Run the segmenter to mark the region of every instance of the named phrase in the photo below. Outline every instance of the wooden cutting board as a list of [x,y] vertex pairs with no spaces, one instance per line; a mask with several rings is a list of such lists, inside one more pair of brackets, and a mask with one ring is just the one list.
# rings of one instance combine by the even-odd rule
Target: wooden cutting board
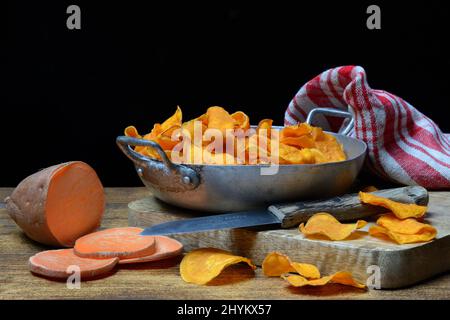
[[[388,240],[384,240],[372,237],[367,234],[367,229],[374,224],[373,220],[364,228],[354,234],[351,239],[343,241],[314,240],[305,238],[296,228],[270,230],[259,228],[252,228],[212,231],[189,234],[181,234],[172,236],[185,244],[185,251],[203,247],[211,247],[220,248],[252,259],[255,264],[260,265],[268,252],[277,251],[289,255],[293,261],[315,264],[323,274],[330,274],[340,270],[345,270],[351,272],[357,280],[364,282],[374,274],[374,266],[379,266],[380,283],[382,289],[405,287],[450,270],[450,198],[446,192],[430,192],[429,209],[425,221],[436,227],[438,231],[437,239],[428,243],[399,245]],[[153,197],[148,197],[129,203],[128,221],[130,226],[146,227],[155,224],[178,219],[184,219],[203,215],[201,213],[175,207],[164,203]]]

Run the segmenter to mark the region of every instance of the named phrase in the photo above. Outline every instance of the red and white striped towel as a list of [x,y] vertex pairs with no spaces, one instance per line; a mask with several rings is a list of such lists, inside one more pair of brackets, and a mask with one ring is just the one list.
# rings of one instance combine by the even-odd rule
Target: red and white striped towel
[[[366,79],[366,74],[363,68],[358,66],[345,66],[328,70],[311,80],[302,87],[287,108],[285,115],[285,126],[305,121],[307,113],[315,107],[328,107],[347,110],[348,106],[352,106],[355,116],[355,126],[350,135],[366,142],[368,146],[368,155],[366,163],[370,170],[383,178],[406,185],[419,185],[432,189],[450,188],[450,134],[443,134],[435,123],[404,100],[385,91],[370,89]],[[342,119],[327,117],[318,117],[316,124],[327,130],[337,131],[342,123]]]

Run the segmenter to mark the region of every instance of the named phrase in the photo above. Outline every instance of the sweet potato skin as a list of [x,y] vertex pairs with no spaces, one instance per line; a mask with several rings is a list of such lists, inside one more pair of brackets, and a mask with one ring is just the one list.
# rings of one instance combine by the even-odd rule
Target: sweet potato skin
[[[53,235],[48,225],[46,217],[46,206],[48,190],[53,174],[64,167],[69,166],[75,163],[80,163],[80,161],[73,161],[52,166],[41,170],[29,176],[20,182],[11,195],[5,199],[6,208],[10,216],[28,237],[40,243],[57,247],[71,247],[74,243],[60,243]],[[98,225],[90,231],[96,230],[100,224],[100,220]]]

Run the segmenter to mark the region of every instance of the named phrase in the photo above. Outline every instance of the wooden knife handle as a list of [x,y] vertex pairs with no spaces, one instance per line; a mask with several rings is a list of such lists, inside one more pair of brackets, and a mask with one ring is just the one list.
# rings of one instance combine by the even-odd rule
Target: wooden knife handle
[[[354,193],[322,200],[309,201],[285,204],[272,205],[268,209],[282,221],[280,225],[284,228],[293,227],[307,221],[313,214],[320,212],[327,212],[333,215],[340,221],[346,221],[364,218],[370,216],[386,212],[388,210],[382,207],[365,204],[360,202],[358,194]],[[396,201],[404,203],[413,203],[425,206],[428,202],[428,193],[425,188],[418,186],[409,186],[407,187],[379,190],[372,193]]]

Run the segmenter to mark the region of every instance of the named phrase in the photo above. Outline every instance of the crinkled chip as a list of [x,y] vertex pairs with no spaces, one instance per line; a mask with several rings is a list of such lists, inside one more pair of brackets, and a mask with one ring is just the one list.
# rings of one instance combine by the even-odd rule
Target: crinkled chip
[[324,154],[317,149],[312,148],[307,148],[299,149],[295,147],[280,143],[279,148],[279,153],[280,163],[289,164],[307,164],[322,163],[326,161]]
[[161,126],[161,132],[163,132],[168,129],[175,126],[180,127],[181,127],[182,123],[182,112],[180,107],[178,106],[177,105],[177,109],[173,115],[162,123]]
[[355,223],[349,224],[343,224],[338,221],[335,217],[328,213],[323,212],[321,213],[317,213],[310,218],[305,225],[303,222],[299,227],[300,231],[306,236],[317,235],[322,235],[327,237],[331,240],[342,240],[347,238],[357,229],[363,228],[367,223],[367,222],[363,220],[359,220]]
[[270,131],[272,127],[273,120],[271,119],[264,119],[260,121],[257,127],[257,132],[261,130],[267,130],[268,132],[268,136],[270,133]]
[[231,253],[220,249],[212,248],[200,248],[192,251],[185,255],[180,265],[180,273],[182,278],[185,282],[198,284],[201,285],[207,283],[219,275],[222,271],[222,270],[231,265],[243,262],[247,263],[252,269],[256,269],[256,266],[252,264],[250,259],[243,257],[234,255]]
[[407,204],[398,202],[382,197],[376,195],[371,193],[359,192],[359,195],[361,202],[372,205],[381,206],[392,211],[393,214],[400,219],[415,218],[419,218],[424,216],[427,210],[427,206],[423,206],[414,204]]
[[129,137],[137,138],[141,138],[143,137],[139,134],[137,128],[133,126],[129,126],[124,130],[124,134]]
[[235,126],[236,128],[246,130],[250,128],[250,121],[248,115],[241,111],[238,111],[230,115],[235,121]]
[[313,148],[315,147],[315,143],[312,137],[311,137],[307,135],[302,135],[304,136],[294,137],[285,137],[280,140],[280,144],[281,143],[299,148]]
[[374,187],[376,186],[370,185],[365,187],[360,191],[365,192],[371,192],[378,191],[378,188]]
[[422,223],[413,218],[403,219],[405,220],[399,219],[393,215],[389,214],[385,214],[378,218],[377,224],[390,230],[397,233],[408,234],[416,234],[420,233],[424,231],[434,231],[435,228],[428,224]]
[[[309,124],[305,123],[299,123],[299,124],[291,126],[284,127],[281,131],[280,134],[280,138],[283,139],[289,137],[299,137],[313,133],[312,132],[312,128]],[[312,137],[315,141],[315,137],[311,136]]]
[[218,129],[225,133],[225,130],[230,129],[234,129],[236,122],[236,121],[226,110],[221,107],[215,106],[207,108],[208,124],[208,129]]
[[380,217],[377,221],[378,225],[372,226],[369,230],[369,234],[373,236],[379,236],[383,237],[386,236],[400,244],[414,243],[421,242],[426,242],[430,241],[436,237],[437,231],[432,225],[419,222],[413,218],[403,219],[399,219],[392,215],[388,214]]
[[366,287],[364,284],[360,283],[353,279],[351,273],[345,271],[341,271],[329,276],[325,276],[318,279],[311,279],[309,280],[299,275],[283,275],[282,278],[286,280],[289,284],[296,287],[311,286],[321,286],[325,285],[329,283],[336,283],[351,286],[362,289]]
[[325,157],[325,162],[337,162],[341,161],[346,160],[346,155],[343,148],[342,144],[339,143],[334,136],[327,134],[323,134],[324,138],[315,141],[315,148],[322,153]]
[[295,272],[301,275],[306,278],[313,279],[320,278],[320,273],[316,266],[309,264],[304,263],[292,262],[291,261],[288,256],[277,252],[270,252],[265,258],[262,264],[263,274],[270,277],[273,276],[280,276],[286,273]]

